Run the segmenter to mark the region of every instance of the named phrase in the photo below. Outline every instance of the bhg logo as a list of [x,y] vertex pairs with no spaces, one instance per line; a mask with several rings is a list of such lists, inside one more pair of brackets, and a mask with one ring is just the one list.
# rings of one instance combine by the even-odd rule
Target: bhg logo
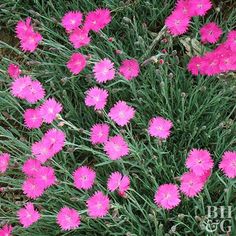
[[232,206],[207,206],[207,215],[203,221],[202,221],[200,227],[208,233],[219,233],[216,235],[229,235],[232,229]]

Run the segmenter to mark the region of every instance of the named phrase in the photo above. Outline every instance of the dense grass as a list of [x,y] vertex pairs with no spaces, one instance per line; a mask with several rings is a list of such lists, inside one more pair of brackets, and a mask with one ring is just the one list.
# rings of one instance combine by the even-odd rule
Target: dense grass
[[[222,154],[226,150],[235,150],[236,136],[235,111],[235,73],[216,77],[192,77],[185,68],[189,58],[180,39],[167,37],[169,43],[158,42],[153,48],[149,47],[163,26],[164,19],[170,14],[175,1],[169,0],[100,1],[32,0],[25,1],[15,0],[1,0],[0,23],[2,32],[0,73],[0,152],[10,152],[12,157],[10,170],[4,175],[0,175],[0,186],[5,189],[0,195],[0,226],[9,223],[14,225],[14,235],[48,236],[63,235],[125,235],[129,236],[158,235],[207,235],[199,226],[208,205],[235,205],[236,182],[225,178],[217,166]],[[63,128],[67,135],[67,146],[49,164],[55,168],[59,184],[47,190],[44,195],[34,202],[42,214],[42,219],[26,230],[20,226],[16,217],[16,211],[28,201],[22,193],[21,188],[24,176],[21,172],[22,163],[31,155],[30,148],[31,144],[39,139],[50,126],[44,125],[40,130],[28,131],[23,124],[22,114],[29,105],[12,97],[9,92],[9,85],[11,81],[6,72],[9,62],[20,64],[24,74],[29,74],[41,81],[46,89],[48,96],[55,96],[64,106],[62,117],[65,121]],[[124,58],[133,57],[139,60],[140,64],[150,57],[157,55],[166,62],[162,65],[153,62],[142,67],[140,76],[135,80],[128,82],[119,77],[103,86],[110,92],[109,103],[103,113],[96,113],[84,106],[84,92],[96,84],[91,75],[92,63],[78,76],[72,76],[65,65],[74,50],[59,22],[65,12],[78,9],[85,12],[99,7],[107,7],[112,10],[113,22],[99,35],[93,34],[91,45],[78,51],[92,56],[91,63],[108,56],[117,67]],[[215,163],[214,171],[202,193],[194,199],[188,199],[183,196],[180,206],[169,212],[157,208],[153,201],[154,193],[159,185],[168,182],[179,183],[178,178],[186,169],[184,165],[187,153],[192,148],[206,148],[212,153]],[[94,191],[100,189],[107,193],[106,182],[110,172],[119,170],[131,176],[131,188],[126,199],[122,199],[115,194],[109,194],[112,201],[112,209],[106,219],[94,220],[87,218],[85,201]],[[95,122],[108,122],[112,127],[112,134],[122,133],[128,142],[131,150],[130,155],[119,161],[112,162],[106,156],[101,147],[92,147],[89,141],[88,131]],[[188,33],[180,38],[184,40],[187,37],[199,39],[198,28],[206,22],[214,20],[220,24],[226,33],[235,26],[236,12],[233,1],[216,1],[213,8],[205,18],[195,18]],[[32,54],[23,54],[19,49],[18,42],[11,36],[17,21],[30,15],[44,38],[42,45]],[[108,119],[106,114],[114,102],[123,99],[136,108],[137,112],[134,120],[122,130]],[[79,210],[82,215],[82,223],[79,229],[63,234],[55,222],[55,215],[64,204]],[[72,172],[82,164],[93,165],[97,172],[97,179],[95,188],[89,191],[79,191],[74,188],[72,182]],[[174,124],[172,135],[166,142],[160,143],[147,134],[148,121],[157,114],[171,119]],[[121,55],[114,54],[116,49],[123,50]],[[113,43],[108,41],[108,37],[114,37]],[[211,50],[206,46],[202,46],[201,50]],[[167,49],[167,54],[162,55],[162,49]],[[57,121],[54,126],[59,126]],[[236,232],[234,227],[231,232]]]

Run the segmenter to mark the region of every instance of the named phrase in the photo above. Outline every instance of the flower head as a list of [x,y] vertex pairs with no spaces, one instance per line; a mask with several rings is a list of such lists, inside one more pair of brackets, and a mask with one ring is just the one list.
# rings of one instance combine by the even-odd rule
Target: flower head
[[71,12],[67,12],[62,18],[61,23],[63,27],[64,27],[67,32],[69,32],[76,29],[81,25],[83,17],[82,13],[79,11],[69,11]]
[[110,111],[108,114],[109,117],[119,125],[122,126],[127,125],[134,116],[135,114],[135,109],[127,104],[126,102],[122,101],[118,101],[110,110]]
[[76,188],[81,189],[87,190],[91,188],[93,186],[96,176],[96,172],[89,167],[87,166],[82,166],[78,168],[77,168],[73,174],[74,184]]
[[50,142],[44,141],[46,140],[41,140],[41,141],[33,143],[32,147],[31,148],[32,153],[36,158],[38,160],[42,163],[46,162],[47,160],[51,158],[55,155],[53,151],[51,149]]
[[78,228],[80,224],[80,216],[78,212],[75,209],[67,207],[62,207],[57,215],[57,222],[63,231],[64,230],[70,230]]
[[27,176],[32,177],[36,175],[40,170],[42,166],[41,165],[40,161],[36,160],[38,159],[31,159],[33,158],[26,160],[22,167],[22,170]]
[[113,137],[110,137],[108,141],[106,142],[104,146],[104,150],[108,156],[111,160],[116,160],[121,158],[129,154],[129,149],[128,145],[124,139],[121,135],[117,135]]
[[106,9],[97,9],[97,10],[89,12],[86,17],[85,20],[84,26],[87,30],[91,30],[97,32],[104,28],[110,23],[111,19],[110,10]]
[[31,25],[31,19],[29,16],[25,21],[23,20],[18,21],[16,27],[16,34],[17,38],[21,39],[25,38],[25,34],[28,32],[34,32],[33,27]]
[[51,123],[55,120],[57,116],[62,110],[62,105],[53,98],[48,98],[40,107],[40,114],[43,119],[43,121],[50,124]]
[[189,62],[187,68],[188,68],[188,72],[189,70],[192,74],[197,76],[198,75],[200,71],[201,65],[203,61],[202,57],[196,56],[194,57],[192,57]]
[[20,76],[21,72],[20,68],[19,66],[14,64],[10,64],[8,67],[8,73],[11,78],[16,79]]
[[201,41],[204,43],[213,43],[213,44],[217,42],[222,34],[223,33],[221,28],[215,23],[213,22],[211,22],[206,24],[200,29]]
[[104,109],[105,105],[106,105],[108,96],[108,92],[107,90],[96,87],[93,87],[88,90],[85,98],[85,102],[86,106],[91,107],[89,106],[94,106],[94,110],[99,110]]
[[189,4],[190,10],[194,13],[193,16],[202,16],[206,14],[208,10],[210,10],[212,6],[212,4],[210,0],[189,0]]
[[26,100],[28,102],[32,104],[33,104],[40,100],[44,98],[45,94],[45,91],[42,85],[39,81],[35,80],[34,81],[30,81],[32,82],[22,91],[23,96]]
[[140,71],[138,61],[135,59],[127,59],[123,61],[122,61],[121,65],[119,69],[119,73],[127,80],[131,80],[138,76]]
[[186,161],[186,167],[190,169],[195,175],[200,176],[201,176],[206,172],[212,169],[214,164],[210,154],[207,150],[199,149],[192,149],[190,152]]
[[205,183],[201,177],[196,175],[192,172],[191,171],[183,174],[181,178],[181,184],[180,189],[185,195],[189,197],[193,197],[197,195],[203,188]]
[[11,94],[15,97],[23,99],[25,98],[25,90],[30,86],[32,81],[30,76],[22,76],[24,77],[20,77],[14,80],[11,84]]
[[27,205],[23,208],[20,209],[17,213],[20,223],[22,224],[24,228],[28,228],[30,226],[34,223],[38,221],[40,218],[41,217],[38,211],[34,209],[34,205],[31,203],[27,203]]
[[90,135],[90,139],[93,145],[97,144],[101,144],[105,143],[108,139],[109,133],[109,129],[110,131],[109,125],[105,124],[95,124],[91,129]]
[[12,233],[11,235],[13,228],[11,225],[6,224],[6,225],[3,226],[0,230],[0,236],[12,236]]
[[39,185],[34,177],[28,177],[24,182],[22,186],[22,189],[24,193],[27,197],[32,199],[36,199],[41,196],[42,196],[44,192],[44,188],[45,189],[43,185]]
[[191,9],[189,4],[189,0],[178,0],[176,6],[175,11],[180,12],[182,13],[184,17],[188,17],[191,18],[194,14],[193,10]]
[[236,176],[236,152],[230,151],[228,151],[224,153],[221,161],[219,165],[219,167],[228,178],[235,178]]
[[26,127],[30,129],[33,129],[38,128],[42,125],[43,121],[42,117],[41,116],[38,108],[34,109],[29,109],[31,108],[27,109],[26,109],[23,116],[24,116],[24,122]]
[[21,47],[23,51],[34,52],[38,46],[38,45],[42,40],[43,39],[41,34],[37,32],[35,32],[27,31],[25,34],[24,38],[22,38],[20,42],[21,42]]
[[56,179],[54,169],[52,167],[48,167],[42,166],[35,174],[34,179],[35,177],[35,182],[40,186],[41,186],[45,189],[55,184]]
[[169,137],[170,135],[170,130],[173,126],[172,122],[171,121],[161,117],[155,117],[150,120],[149,125],[148,131],[151,136],[160,138],[161,139],[165,139]]
[[46,144],[50,149],[50,150],[53,154],[54,155],[61,151],[63,148],[65,144],[65,139],[66,137],[64,132],[60,130],[53,128],[51,129],[49,129],[45,134],[42,139],[42,142]]
[[7,153],[4,153],[0,154],[0,173],[5,173],[9,165],[10,159],[10,155]]
[[128,190],[130,185],[130,181],[129,177],[124,175],[124,176],[119,172],[113,172],[109,177],[107,185],[107,187],[109,191],[114,192],[116,190],[118,190],[119,194],[122,196],[124,195],[127,190]]
[[181,200],[180,199],[179,190],[177,185],[173,184],[162,184],[164,185],[160,185],[155,194],[154,200],[157,206],[168,210],[172,209],[177,206],[178,206]]
[[70,34],[69,39],[72,44],[73,44],[74,48],[78,49],[79,48],[85,46],[89,44],[91,39],[90,38],[88,34],[88,31],[86,29],[82,28],[79,28],[75,30]]
[[108,59],[106,58],[102,60],[101,60],[95,64],[94,68],[93,69],[94,74],[95,78],[98,83],[103,83],[111,80],[114,79],[115,75],[115,70],[113,66],[115,65]]
[[80,73],[86,66],[86,60],[84,56],[80,53],[73,53],[71,57],[70,56],[70,60],[67,63],[67,68],[69,69],[72,74],[76,75]]
[[167,26],[169,30],[172,35],[177,36],[185,33],[188,29],[188,27],[190,23],[190,17],[188,16],[184,16],[180,10],[175,10],[171,15],[167,17],[165,21],[165,25]]
[[97,191],[94,195],[89,198],[86,203],[88,208],[88,215],[92,218],[99,218],[103,217],[108,214],[108,213],[110,206],[110,201],[108,197],[109,196],[104,195],[101,191]]

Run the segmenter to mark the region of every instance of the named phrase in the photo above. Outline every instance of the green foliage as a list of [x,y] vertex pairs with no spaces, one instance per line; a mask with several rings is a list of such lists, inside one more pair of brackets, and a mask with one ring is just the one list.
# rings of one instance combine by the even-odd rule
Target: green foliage
[[[0,152],[10,152],[12,157],[10,170],[4,175],[0,175],[0,185],[4,190],[0,195],[0,226],[7,222],[14,225],[14,235],[28,236],[85,235],[124,235],[129,236],[158,235],[207,235],[199,226],[199,219],[206,214],[206,205],[221,205],[225,206],[235,204],[235,180],[227,180],[217,167],[222,154],[225,150],[234,150],[236,141],[235,108],[235,82],[232,75],[226,75],[215,78],[193,77],[185,69],[189,58],[178,38],[168,38],[168,43],[158,42],[152,49],[150,46],[163,26],[165,18],[171,13],[175,0],[131,0],[127,1],[111,0],[96,1],[60,0],[1,0],[0,15],[1,32],[0,53],[1,57],[0,70]],[[21,187],[24,177],[21,171],[22,163],[31,155],[30,148],[32,143],[39,140],[49,126],[45,124],[40,130],[28,131],[23,124],[22,114],[30,105],[11,96],[9,92],[10,79],[5,71],[10,61],[19,64],[25,74],[31,75],[43,83],[48,95],[56,97],[64,106],[63,117],[65,124],[61,129],[67,133],[67,146],[48,164],[55,168],[58,181],[57,185],[50,188],[35,203],[43,218],[27,230],[20,226],[16,217],[16,211],[28,201],[22,194]],[[92,63],[78,76],[72,76],[65,65],[71,54],[76,51],[92,55],[91,63],[107,57],[111,59],[117,67],[124,58],[134,57],[141,63],[152,56],[159,56],[166,62],[162,65],[153,62],[141,67],[141,76],[129,83],[117,75],[116,79],[102,86],[111,92],[106,110],[99,114],[84,106],[85,91],[96,84],[92,76]],[[182,198],[180,206],[169,212],[157,208],[153,201],[155,191],[159,185],[168,182],[179,183],[178,178],[186,169],[184,165],[188,151],[193,148],[207,148],[212,153],[215,163],[214,171],[203,192],[193,199]],[[92,44],[79,50],[74,50],[60,24],[61,17],[69,10],[79,10],[87,12],[98,7],[109,7],[112,11],[113,21],[101,34],[92,34]],[[121,171],[131,176],[131,189],[126,200],[114,194],[109,194],[112,201],[112,208],[109,215],[103,219],[93,220],[87,217],[85,201],[97,189],[107,192],[106,187],[107,178],[112,171]],[[118,161],[109,161],[101,147],[92,147],[89,141],[88,129],[96,122],[108,122],[112,127],[112,135],[122,133],[128,142],[131,150],[130,155]],[[236,12],[233,1],[215,1],[214,9],[205,17],[195,19],[188,33],[182,37],[199,38],[198,28],[206,22],[216,20],[226,32],[234,26]],[[13,31],[17,20],[31,16],[35,25],[45,39],[34,54],[23,54],[19,48],[18,41],[14,39]],[[124,100],[136,108],[137,112],[134,120],[122,130],[109,120],[106,114],[111,106],[118,100]],[[75,168],[83,164],[93,165],[98,175],[95,188],[89,191],[78,191],[73,187],[72,174]],[[160,143],[146,133],[149,120],[157,114],[173,120],[174,126],[172,135],[166,142]],[[82,216],[81,228],[63,234],[55,222],[56,213],[65,205],[78,209]],[[121,50],[123,54],[117,55],[114,50]],[[168,54],[161,53],[162,49],[166,49]],[[114,38],[113,42],[108,41],[109,36]],[[222,11],[227,4],[229,10]],[[58,126],[59,121],[53,125]]]

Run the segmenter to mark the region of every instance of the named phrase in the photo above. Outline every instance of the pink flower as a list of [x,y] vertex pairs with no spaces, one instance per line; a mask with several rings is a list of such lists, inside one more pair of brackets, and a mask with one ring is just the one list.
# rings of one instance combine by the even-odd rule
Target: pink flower
[[49,129],[43,137],[42,140],[43,144],[44,143],[49,147],[51,152],[55,155],[56,154],[62,150],[65,144],[65,133],[63,131],[53,128],[51,129]]
[[193,171],[195,175],[200,176],[204,175],[204,173],[212,169],[214,164],[210,154],[207,150],[199,149],[192,149],[190,152],[186,161],[186,167]]
[[222,160],[219,165],[219,167],[224,173],[228,178],[235,178],[236,176],[236,152],[230,151],[226,151],[223,156],[222,159]]
[[22,167],[22,170],[27,176],[32,177],[36,175],[40,170],[41,168],[41,164],[38,160],[34,159],[29,159],[26,161],[25,162]]
[[106,9],[97,9],[97,10],[89,12],[86,17],[85,20],[84,27],[88,30],[92,30],[96,32],[98,32],[102,29],[104,28],[110,23],[111,19],[110,10]]
[[115,70],[113,66],[115,65],[108,59],[106,58],[102,60],[101,60],[95,64],[94,69],[93,67],[94,76],[97,82],[99,83],[103,83],[111,80],[114,79],[115,75]]
[[24,122],[27,128],[32,129],[38,128],[42,125],[43,121],[42,117],[41,116],[38,108],[34,109],[26,109],[23,116],[24,116]]
[[45,140],[41,140],[41,141],[34,143],[31,148],[32,153],[36,158],[38,160],[42,163],[46,162],[46,161],[54,156],[54,152],[51,149],[50,144],[49,142],[45,142]]
[[42,85],[39,81],[35,80],[34,81],[30,81],[32,82],[22,91],[23,96],[26,100],[28,102],[32,104],[33,104],[40,100],[44,98],[45,94],[45,91]]
[[105,124],[95,124],[91,129],[90,136],[90,140],[93,145],[97,144],[101,144],[105,143],[108,139],[109,133],[110,128],[109,125]]
[[31,82],[31,77],[29,76],[22,76],[24,77],[20,77],[14,80],[11,85],[11,94],[15,97],[23,99],[25,98],[25,93],[26,87],[27,89],[29,85],[30,87],[30,85],[32,81]]
[[20,76],[21,72],[20,68],[19,66],[14,64],[10,64],[8,67],[8,73],[11,78],[16,79]]
[[170,135],[170,130],[173,126],[173,124],[170,120],[162,118],[163,117],[157,116],[159,117],[152,118],[149,123],[149,126],[148,131],[151,136],[160,138],[161,139],[165,139],[169,137]]
[[53,122],[56,118],[58,114],[62,111],[62,105],[53,98],[48,98],[40,107],[40,114],[45,122],[49,124]]
[[183,174],[181,178],[181,184],[180,188],[181,192],[183,192],[186,196],[190,197],[194,197],[200,192],[201,192],[204,186],[204,182],[202,178],[201,177],[196,175],[192,172],[191,171]]
[[212,76],[220,73],[221,72],[220,69],[219,65],[220,59],[213,54],[212,53],[208,53],[206,54],[205,54],[202,60],[202,62],[200,68],[200,73],[204,75]]
[[57,222],[63,231],[64,230],[72,230],[78,228],[81,222],[80,220],[80,216],[78,212],[75,209],[67,207],[62,207],[57,215]]
[[122,126],[127,125],[134,116],[135,114],[135,109],[127,104],[126,102],[122,101],[118,101],[110,110],[110,111],[108,114],[109,117],[119,125]]
[[7,224],[3,226],[1,230],[0,228],[0,236],[12,236],[12,234],[11,234],[13,229],[14,228],[10,225]]
[[199,73],[201,66],[203,60],[202,57],[196,56],[194,57],[192,57],[189,62],[187,68],[188,68],[188,72],[189,70],[192,74],[197,76]]
[[124,156],[128,155],[129,151],[129,149],[128,145],[121,135],[117,135],[113,137],[110,137],[108,141],[106,142],[104,146],[104,150],[108,156],[111,160],[115,160],[119,159]]
[[104,195],[101,191],[97,191],[94,195],[89,198],[86,203],[88,208],[88,215],[92,218],[101,218],[107,215],[110,207],[110,201],[108,197],[109,196]]
[[178,0],[175,10],[175,11],[180,12],[182,13],[184,17],[188,17],[191,18],[194,14],[194,13],[190,7],[189,2],[189,0]]
[[209,0],[189,0],[189,4],[190,10],[195,14],[192,16],[201,16],[205,15],[207,11],[211,9],[212,5],[211,1]]
[[190,18],[188,16],[184,16],[180,10],[175,10],[170,16],[166,18],[165,23],[165,24],[168,28],[169,29],[171,34],[175,36],[177,36],[185,33],[188,29],[188,27],[190,23]]
[[154,200],[157,206],[168,210],[172,209],[177,206],[178,206],[181,200],[180,199],[179,190],[177,185],[173,184],[162,184],[164,185],[160,185],[155,194]]
[[38,221],[40,218],[41,217],[38,211],[34,209],[34,205],[31,203],[27,203],[27,205],[23,208],[20,209],[17,213],[20,223],[22,224],[24,228],[28,228],[30,226],[34,223]]
[[92,87],[94,88],[90,88],[86,93],[87,93],[85,98],[85,102],[86,106],[91,107],[89,106],[94,106],[94,110],[99,110],[104,109],[105,106],[107,102],[108,95],[109,95],[107,90],[96,87]]
[[119,73],[127,80],[131,80],[138,76],[140,71],[138,61],[135,59],[127,59],[123,61],[122,61],[121,65],[119,69]]
[[44,191],[44,187],[43,185],[39,185],[34,177],[28,177],[24,182],[22,186],[22,189],[24,193],[27,197],[32,199],[36,199],[41,196],[43,195]]
[[233,52],[236,52],[236,30],[231,30],[233,31],[230,31],[227,37],[227,41],[226,42],[227,44]]
[[122,196],[124,196],[126,191],[128,190],[130,185],[130,181],[129,177],[124,175],[124,176],[119,172],[113,172],[109,177],[107,185],[108,190],[112,192],[115,192],[113,191],[118,190],[119,194]]
[[55,184],[56,180],[54,169],[52,167],[48,167],[42,166],[35,174],[35,181],[37,184],[37,185],[41,186],[45,189]]
[[81,166],[75,170],[73,174],[74,184],[76,188],[81,189],[87,190],[91,188],[92,188],[93,185],[96,177],[96,172],[89,167],[87,166]]
[[83,16],[81,12],[79,11],[71,11],[67,13],[63,16],[61,23],[63,27],[64,27],[67,32],[77,29],[82,23],[82,20]]
[[38,46],[38,45],[42,40],[43,39],[40,33],[36,32],[27,31],[25,34],[25,35],[21,40],[21,47],[23,51],[34,52]]
[[72,44],[73,44],[74,48],[78,49],[79,48],[85,46],[89,44],[91,39],[90,38],[88,34],[88,31],[86,29],[82,28],[83,29],[77,28],[79,29],[76,29],[70,34],[69,39]]
[[80,73],[86,66],[86,60],[84,56],[80,53],[73,53],[70,59],[67,63],[67,67],[70,71],[72,74],[76,75]]
[[34,32],[33,27],[31,25],[31,19],[29,16],[25,21],[23,20],[18,21],[17,25],[16,26],[16,34],[17,38],[21,39],[25,38],[26,33],[29,32]]
[[5,173],[9,165],[10,159],[10,155],[7,153],[4,153],[0,154],[0,173]]
[[213,22],[211,22],[206,24],[200,29],[201,41],[204,43],[208,43],[206,42],[213,43],[213,44],[217,42],[222,34],[223,33],[221,28],[215,23]]

